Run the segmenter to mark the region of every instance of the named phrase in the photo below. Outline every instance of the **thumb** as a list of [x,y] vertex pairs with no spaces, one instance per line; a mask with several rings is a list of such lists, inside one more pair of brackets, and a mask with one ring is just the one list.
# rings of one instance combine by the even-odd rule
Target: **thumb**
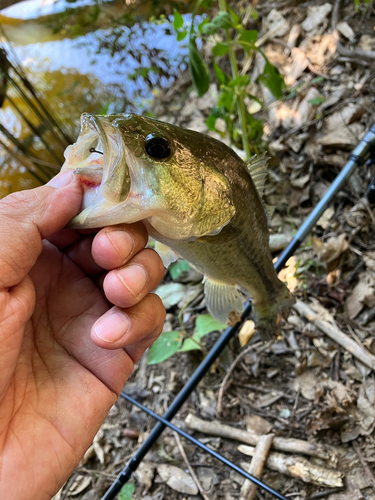
[[60,173],[47,184],[37,188],[14,193],[0,200],[0,287],[10,287],[20,282],[33,266],[42,250],[42,239],[47,238],[61,229],[79,212],[82,200],[82,189],[79,180],[70,172]]

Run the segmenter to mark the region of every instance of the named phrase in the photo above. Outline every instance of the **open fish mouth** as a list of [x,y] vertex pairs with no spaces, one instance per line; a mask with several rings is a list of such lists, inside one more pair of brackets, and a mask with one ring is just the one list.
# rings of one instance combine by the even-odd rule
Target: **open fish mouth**
[[88,114],[83,114],[81,118],[81,130],[76,143],[68,147],[64,154],[66,160],[61,170],[71,169],[80,179],[84,192],[80,215],[74,218],[70,225],[74,227],[94,227],[87,219],[97,218],[103,211],[111,208],[111,204],[118,204],[123,202],[128,196],[130,189],[130,179],[129,170],[125,160],[123,141],[119,129],[113,126],[110,121],[102,117],[95,116]]

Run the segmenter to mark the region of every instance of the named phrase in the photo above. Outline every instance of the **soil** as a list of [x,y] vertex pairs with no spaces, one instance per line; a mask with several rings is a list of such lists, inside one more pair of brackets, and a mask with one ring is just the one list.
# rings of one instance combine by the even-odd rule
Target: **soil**
[[[293,478],[265,467],[260,479],[287,497],[298,500],[320,498],[332,500],[375,499],[375,378],[373,370],[358,360],[348,349],[327,336],[311,317],[306,318],[292,307],[281,320],[281,333],[272,345],[265,345],[256,334],[244,348],[240,346],[241,335],[233,340],[178,413],[173,422],[238,465],[250,462],[250,458],[239,451],[240,442],[191,430],[185,422],[187,415],[192,414],[206,421],[219,421],[238,429],[249,429],[261,434],[272,432],[275,437],[294,438],[324,445],[329,459],[305,456],[310,467],[317,466],[344,474],[343,486],[339,488]],[[353,1],[342,2],[336,22],[331,10],[317,26],[308,32],[303,26],[295,44],[308,63],[303,69],[292,61],[293,53],[287,45],[291,28],[304,22],[313,7],[321,7],[325,2],[295,3],[294,2],[259,2],[257,25],[263,35],[267,30],[267,17],[274,7],[290,24],[285,35],[273,37],[264,43],[263,50],[289,81],[286,97],[278,102],[271,99],[255,116],[264,120],[264,136],[271,157],[265,202],[276,207],[270,222],[271,233],[290,236],[297,230],[346,162],[348,154],[358,143],[374,120],[375,58],[358,56],[357,50],[375,51],[373,1],[363,5],[357,13]],[[314,310],[317,317],[341,331],[345,338],[353,341],[375,366],[375,211],[363,196],[375,174],[375,164],[368,162],[359,168],[335,197],[307,240],[289,261],[280,275],[298,299]],[[154,426],[155,420],[120,398],[113,407],[85,458],[56,498],[64,499],[70,497],[85,500],[100,498]],[[201,497],[171,465],[186,473],[187,467],[172,431],[166,429],[131,480],[134,487],[133,498],[150,500],[194,499]],[[202,360],[204,353],[197,351],[176,354],[161,364],[147,366],[147,357],[139,363],[125,388],[127,393],[157,413],[163,414]],[[207,96],[199,99],[193,91],[187,74],[183,73],[170,90],[158,98],[153,112],[162,119],[206,133],[205,121],[218,92],[213,83]],[[182,438],[182,445],[208,499],[240,499],[244,478]],[[193,330],[197,316],[207,312],[202,292],[183,312],[184,326],[188,332]],[[339,54],[333,28],[341,20],[354,31],[350,39],[338,34],[341,45],[353,56]],[[181,329],[178,318],[181,309],[178,304],[168,309],[165,331]],[[235,366],[223,390],[222,410],[218,412],[218,396],[224,377],[241,352],[249,350]],[[187,292],[198,287],[192,274],[186,273],[180,278]],[[208,351],[220,334],[213,332],[203,338],[204,351]],[[257,82],[251,92],[265,101],[266,90]],[[166,479],[166,470],[180,479],[173,483]],[[273,498],[259,489],[257,500]],[[165,282],[171,282],[171,276],[166,272]],[[132,497],[123,491],[123,499]]]

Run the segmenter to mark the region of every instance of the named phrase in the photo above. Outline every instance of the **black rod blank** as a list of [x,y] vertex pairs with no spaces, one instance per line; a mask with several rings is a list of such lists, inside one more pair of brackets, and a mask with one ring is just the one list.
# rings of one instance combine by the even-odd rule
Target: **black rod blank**
[[[364,162],[369,155],[371,151],[375,149],[375,125],[374,123],[363,139],[349,156],[348,161],[318,204],[304,222],[292,241],[281,254],[274,267],[276,271],[280,272],[286,262],[294,253],[320,217],[326,207],[353,172],[356,167]],[[226,329],[189,380],[176,397],[164,415],[165,421],[170,421],[176,414],[228,343],[236,333],[251,311],[251,304],[247,303],[240,322]],[[167,426],[159,420],[147,438],[126,465],[101,500],[113,500],[122,487],[130,478],[132,474],[137,468],[144,457]]]
[[121,396],[131,403],[157,420],[165,426],[168,427],[179,434],[183,437],[214,457],[246,478],[254,483],[258,486],[274,496],[276,498],[280,500],[287,500],[285,497],[274,490],[263,482],[234,464],[232,462],[205,445],[187,433],[155,413],[123,392],[122,391]]

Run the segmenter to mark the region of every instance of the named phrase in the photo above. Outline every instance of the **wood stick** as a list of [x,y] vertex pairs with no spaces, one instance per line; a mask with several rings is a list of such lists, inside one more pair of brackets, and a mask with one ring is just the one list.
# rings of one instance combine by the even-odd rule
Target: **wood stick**
[[[271,447],[274,436],[273,434],[269,434],[261,436],[255,448],[253,457],[250,464],[247,469],[247,471],[254,476],[259,479],[261,477],[264,465],[269,453],[270,447]],[[246,479],[241,489],[241,493],[240,500],[254,500],[257,492],[257,487],[254,483],[247,479]]]
[[352,445],[362,465],[367,476],[375,488],[375,479],[361,451],[359,444],[355,441],[354,442],[353,440]]
[[[306,483],[333,488],[343,486],[343,472],[328,469],[314,464],[302,457],[294,455],[285,455],[281,453],[271,452],[268,457],[265,463],[266,467],[270,469],[291,477],[301,480]],[[247,455],[253,456],[255,452],[255,448],[250,446],[240,445],[238,448],[239,451]],[[241,464],[242,468],[245,464]]]
[[218,417],[222,411],[222,402],[224,391],[227,387],[228,381],[232,373],[237,365],[247,353],[263,344],[260,341],[259,343],[253,344],[248,346],[237,356],[229,369],[226,374],[221,384],[220,389],[218,394],[217,411]]
[[350,353],[366,366],[375,372],[375,362],[369,354],[353,340],[344,333],[335,325],[325,320],[319,319],[319,315],[306,304],[298,300],[292,307],[302,316],[303,316],[310,321],[330,338]]
[[[192,429],[206,434],[239,441],[251,445],[256,445],[260,439],[261,435],[248,431],[241,430],[216,421],[205,421],[189,413],[184,422]],[[274,437],[272,444],[272,448],[282,451],[292,453],[299,453],[311,456],[315,456],[324,459],[329,459],[329,452],[323,446],[319,444],[298,439],[288,438]]]
[[191,476],[204,500],[210,500],[208,496],[205,493],[192,467],[188,459],[182,444],[179,436],[177,432],[173,431],[174,436],[178,447],[185,464],[189,471]]

